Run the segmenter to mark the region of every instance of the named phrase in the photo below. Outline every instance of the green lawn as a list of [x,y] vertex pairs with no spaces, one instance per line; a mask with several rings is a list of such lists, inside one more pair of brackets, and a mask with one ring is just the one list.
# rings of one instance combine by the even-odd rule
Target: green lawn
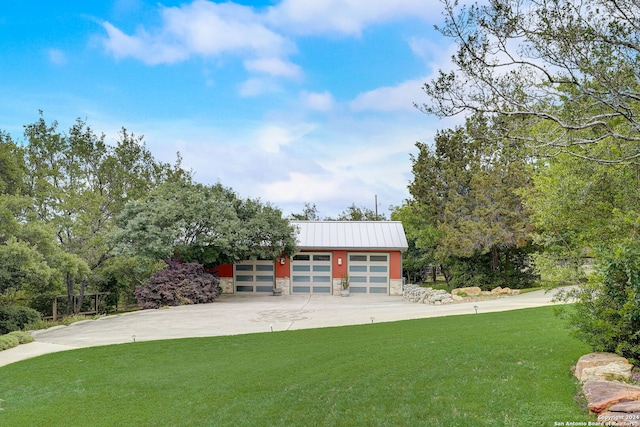
[[545,426],[568,421],[588,421],[588,417],[575,400],[577,388],[569,368],[589,348],[571,338],[550,307],[505,312],[343,327],[222,337],[132,343],[51,354],[0,368],[0,426],[337,426]]

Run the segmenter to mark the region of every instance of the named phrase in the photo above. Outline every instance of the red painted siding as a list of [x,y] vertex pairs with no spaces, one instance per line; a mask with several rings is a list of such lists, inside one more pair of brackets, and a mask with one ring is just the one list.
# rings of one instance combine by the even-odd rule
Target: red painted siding
[[224,278],[232,278],[233,276],[233,265],[231,264],[223,264],[215,268],[215,272],[219,277]]
[[389,279],[402,279],[402,255],[400,251],[391,251],[390,254],[390,270],[389,275],[390,273]]
[[[348,251],[342,250],[330,251],[332,255],[332,264],[333,278],[338,279],[347,274],[347,266],[348,260],[347,255]],[[389,262],[389,279],[402,279],[402,253],[399,251],[357,251],[363,253],[379,252],[380,253],[389,253],[390,257]],[[284,258],[284,264],[281,264],[280,259],[275,261],[275,278],[286,278],[290,276],[291,262],[291,258]],[[229,278],[233,277],[233,264],[224,264],[219,266],[214,270],[219,277]],[[342,265],[339,265],[339,260],[341,260]]]
[[[284,278],[289,277],[290,273],[290,258],[284,257],[275,261],[275,277],[278,278]],[[284,260],[284,264],[280,262],[282,261],[280,260]]]
[[[338,279],[348,274],[347,269],[347,251],[340,250],[338,251],[332,251],[332,262],[333,278]],[[341,260],[341,265],[339,265],[339,260]]]

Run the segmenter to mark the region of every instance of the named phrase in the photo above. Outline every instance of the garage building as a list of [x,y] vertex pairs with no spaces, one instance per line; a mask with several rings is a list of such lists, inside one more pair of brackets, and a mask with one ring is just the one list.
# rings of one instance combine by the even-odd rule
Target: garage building
[[394,221],[290,221],[296,227],[298,236],[297,241],[298,252],[291,258],[282,258],[276,261],[266,260],[247,261],[231,265],[221,266],[218,270],[224,292],[242,294],[271,294],[274,287],[282,290],[282,294],[309,294],[340,295],[342,279],[348,278],[350,292],[356,294],[402,295],[402,253],[407,250],[408,246],[402,223]]

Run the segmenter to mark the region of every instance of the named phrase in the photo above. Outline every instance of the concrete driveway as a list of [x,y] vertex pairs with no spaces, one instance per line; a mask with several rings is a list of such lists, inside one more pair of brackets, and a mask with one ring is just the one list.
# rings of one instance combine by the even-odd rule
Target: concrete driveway
[[352,295],[348,298],[315,295],[309,296],[223,295],[216,302],[209,304],[182,306],[155,310],[147,310],[103,317],[96,320],[81,321],[68,326],[63,326],[32,332],[35,342],[0,352],[0,366],[43,354],[70,349],[129,342],[191,337],[205,337],[350,325],[465,314],[484,313],[550,305],[554,292],[535,291],[528,293],[489,300],[436,306],[412,303],[399,296]]

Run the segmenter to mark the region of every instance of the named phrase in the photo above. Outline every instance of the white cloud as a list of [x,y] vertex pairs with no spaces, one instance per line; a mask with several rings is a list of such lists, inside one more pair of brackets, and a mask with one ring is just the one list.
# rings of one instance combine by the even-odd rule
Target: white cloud
[[157,37],[153,37],[140,28],[136,36],[127,35],[106,21],[103,25],[109,37],[104,42],[105,49],[119,59],[131,57],[141,60],[150,65],[154,65],[162,63],[172,63],[181,61],[187,59],[188,53],[179,46],[174,43],[167,43]]
[[[365,26],[377,23],[385,22],[402,17],[418,18],[429,21],[433,20],[434,16],[433,10],[440,5],[438,0],[405,0],[383,1],[359,0],[284,0],[269,9],[268,18],[274,25],[286,32],[291,32],[299,34],[339,34],[359,35]],[[435,19],[441,19],[438,14]]]
[[[313,134],[300,140],[300,145],[309,146],[304,156],[314,161],[318,167],[310,171],[307,165],[296,165],[295,161],[286,163],[285,175],[258,183],[254,190],[266,200],[270,200],[286,212],[300,212],[304,202],[315,203],[322,215],[336,216],[353,203],[373,209],[375,196],[380,200],[380,213],[385,213],[389,205],[398,205],[409,196],[407,186],[410,179],[411,164],[409,155],[414,149],[415,140],[421,137],[430,138],[432,134],[429,120],[415,120],[392,124],[387,121],[375,123],[364,120],[348,119],[338,127],[334,122],[328,135]],[[286,157],[292,150],[288,147],[281,150]]]
[[240,96],[245,97],[253,97],[269,93],[278,93],[281,89],[275,82],[271,80],[260,78],[250,78],[240,84],[239,88],[239,92]]
[[244,61],[245,67],[248,71],[266,73],[271,75],[292,78],[297,78],[301,76],[301,70],[299,66],[290,62],[282,60],[278,58],[258,58]]
[[426,61],[435,56],[439,56],[438,53],[442,51],[442,45],[437,43],[432,40],[426,38],[420,37],[411,37],[408,41],[409,46],[411,50],[414,55],[421,58]]
[[53,64],[58,65],[64,65],[67,63],[67,59],[66,55],[62,50],[56,49],[49,49],[47,52],[49,59]]
[[379,111],[386,112],[415,110],[414,104],[422,105],[427,99],[426,95],[422,90],[423,85],[437,76],[438,70],[449,71],[453,66],[449,58],[453,55],[457,48],[454,42],[445,47],[422,39],[414,38],[409,40],[409,44],[414,54],[424,59],[426,67],[432,72],[422,77],[405,81],[393,86],[380,87],[358,94],[350,103],[350,108],[354,111]]
[[252,8],[231,3],[215,3],[203,0],[197,0],[190,4],[177,7],[161,8],[162,27],[151,32],[142,27],[138,28],[134,35],[128,35],[108,22],[102,23],[108,37],[104,40],[105,49],[117,58],[132,57],[149,64],[173,63],[185,60],[194,55],[205,56],[216,56],[224,54],[232,54],[244,57],[279,57],[294,51],[294,45],[285,38],[265,26],[260,15],[256,14]]
[[311,124],[291,125],[280,125],[270,124],[257,131],[255,139],[259,147],[264,151],[268,153],[279,153],[281,148],[301,139],[314,130],[315,126]]
[[176,37],[191,51],[201,54],[216,54],[227,51],[246,50],[253,52],[259,52],[261,56],[270,54],[277,55],[289,50],[289,43],[281,36],[261,24],[261,19],[251,8],[231,3],[214,3],[202,0],[198,0],[189,5],[164,9],[162,14],[165,22],[165,33],[170,37]]
[[297,172],[290,172],[286,179],[270,183],[265,183],[260,185],[261,190],[266,200],[276,200],[287,203],[293,202],[308,201],[315,203],[331,200],[335,200],[341,193],[341,187],[343,190],[343,178],[332,174],[316,174]]
[[329,92],[325,91],[321,93],[305,92],[301,94],[302,101],[306,108],[316,111],[320,111],[324,112],[332,110],[335,102],[333,96]]
[[119,119],[109,119],[94,111],[87,114],[92,128],[107,132],[109,144],[117,141],[117,132],[123,126],[137,134],[144,133],[147,145],[156,158],[173,164],[177,150],[182,153],[184,167],[194,171],[196,181],[208,184],[219,182],[232,188],[242,197],[260,198],[281,208],[285,214],[301,211],[304,202],[315,203],[323,216],[336,216],[353,203],[374,209],[374,196],[378,196],[381,213],[387,214],[386,208],[391,204],[398,205],[408,197],[407,185],[412,175],[409,154],[415,150],[415,140],[431,141],[437,127],[434,120],[416,113],[417,118],[380,117],[375,120],[345,116],[318,123],[295,119],[272,121],[266,119],[261,121],[243,120],[232,124],[225,122],[214,124],[207,121],[186,118],[157,121],[123,122]]
[[[161,25],[157,28],[148,29],[141,26],[132,34],[127,34],[109,22],[102,24],[108,36],[102,41],[105,49],[117,58],[134,58],[151,65],[175,63],[186,60],[194,56],[213,57],[226,54],[241,57],[249,71],[265,73],[280,77],[297,78],[302,74],[300,68],[285,58],[296,50],[294,42],[286,34],[326,34],[359,35],[366,26],[401,18],[414,18],[430,21],[434,19],[433,9],[438,0],[401,0],[372,2],[368,0],[284,0],[273,6],[261,10],[231,2],[217,3],[206,0],[196,0],[191,3],[173,7],[160,7]],[[126,6],[129,1],[121,0]]]
[[420,89],[427,80],[426,76],[424,79],[412,79],[395,86],[383,87],[359,94],[350,104],[351,109],[355,111],[373,110],[376,111],[409,111],[415,109],[414,104],[420,96]]

